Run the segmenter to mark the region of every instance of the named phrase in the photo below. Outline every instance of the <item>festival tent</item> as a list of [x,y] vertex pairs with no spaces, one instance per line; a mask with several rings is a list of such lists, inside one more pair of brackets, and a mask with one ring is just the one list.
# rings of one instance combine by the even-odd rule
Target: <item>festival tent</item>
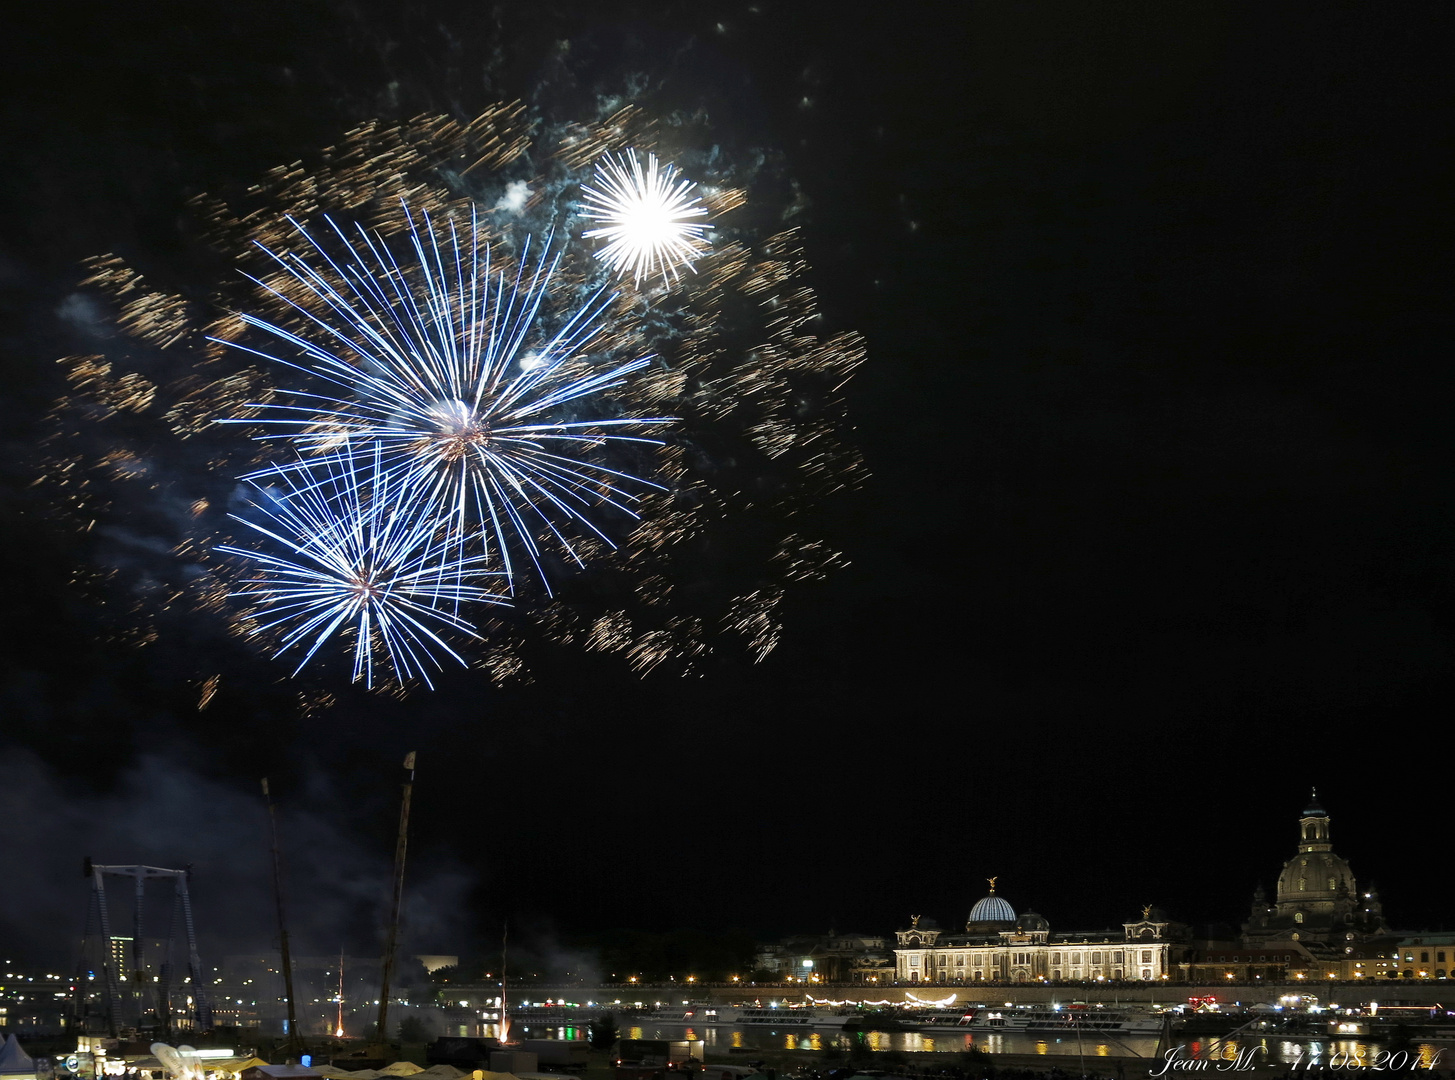
[[246,1068],[238,1073],[242,1080],[319,1080],[320,1076],[319,1072],[313,1068],[295,1064],[271,1065],[265,1064]]
[[[441,1064],[425,1069],[406,1061],[394,1063],[379,1070],[372,1069],[349,1071],[330,1065],[317,1067],[313,1070],[325,1080],[399,1080],[406,1077],[410,1080],[460,1080],[466,1073],[447,1064]],[[486,1078],[499,1077],[517,1080],[506,1073],[485,1073]]]
[[264,1066],[269,1063],[255,1055],[244,1058],[236,1057],[216,1060],[208,1062],[206,1067],[231,1074],[235,1076],[248,1069]]
[[35,1067],[33,1059],[26,1053],[20,1045],[16,1035],[12,1033],[0,1048],[0,1075],[10,1080],[26,1080],[35,1078]]

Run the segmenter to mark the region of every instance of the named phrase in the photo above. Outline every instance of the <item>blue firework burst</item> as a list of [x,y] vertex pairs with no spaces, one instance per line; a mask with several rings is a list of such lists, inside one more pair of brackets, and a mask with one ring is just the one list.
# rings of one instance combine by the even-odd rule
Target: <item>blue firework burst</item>
[[486,578],[481,556],[461,556],[458,544],[440,531],[439,523],[403,490],[400,479],[383,470],[377,457],[366,465],[355,458],[337,457],[312,462],[307,469],[281,473],[273,486],[254,486],[254,516],[230,515],[271,542],[272,553],[228,545],[217,550],[249,560],[255,570],[235,595],[253,604],[253,633],[272,633],[280,639],[278,654],[301,653],[296,675],[333,636],[352,637],[353,678],[374,688],[377,667],[403,682],[416,678],[430,686],[429,671],[441,669],[443,656],[465,663],[446,637],[479,638],[473,626],[460,615],[462,604],[501,604],[509,602],[476,583]]
[[316,376],[329,390],[289,392],[292,404],[260,403],[245,421],[293,443],[303,460],[260,470],[245,478],[260,482],[308,468],[312,457],[378,455],[380,469],[399,496],[425,508],[461,548],[476,540],[503,572],[510,592],[527,562],[549,593],[541,542],[547,537],[580,564],[580,538],[589,534],[613,544],[596,517],[605,505],[634,517],[640,496],[659,485],[599,460],[601,449],[623,443],[662,445],[647,433],[672,418],[595,414],[607,394],[653,363],[651,356],[604,362],[590,352],[613,296],[599,289],[565,315],[546,318],[561,252],[527,238],[519,259],[495,268],[473,213],[468,230],[437,228],[426,213],[417,218],[404,206],[414,259],[403,266],[383,238],[360,227],[355,238],[328,220],[342,253],[335,258],[297,222],[291,222],[318,261],[265,249],[283,272],[288,294],[254,279],[297,314],[298,332],[245,313],[242,321],[287,343],[293,355],[282,356],[235,342],[223,342]]

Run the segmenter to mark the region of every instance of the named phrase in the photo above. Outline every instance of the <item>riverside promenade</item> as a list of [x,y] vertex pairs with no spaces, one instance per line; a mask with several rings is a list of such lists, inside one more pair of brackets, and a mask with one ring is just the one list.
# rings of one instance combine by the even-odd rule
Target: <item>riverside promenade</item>
[[[1330,983],[1308,981],[1244,984],[1176,984],[1172,983],[1062,984],[899,984],[891,985],[775,983],[529,984],[511,985],[511,1002],[620,1002],[625,1005],[679,1004],[684,1001],[729,1004],[748,1000],[802,1002],[808,999],[866,1005],[884,1004],[914,1008],[937,1003],[1036,1004],[1073,1001],[1155,1005],[1181,1004],[1194,997],[1213,996],[1225,1002],[1272,1003],[1287,995],[1312,996],[1322,1003],[1432,1006],[1449,1002],[1449,982],[1429,980]],[[482,984],[479,990],[484,991],[497,984]]]

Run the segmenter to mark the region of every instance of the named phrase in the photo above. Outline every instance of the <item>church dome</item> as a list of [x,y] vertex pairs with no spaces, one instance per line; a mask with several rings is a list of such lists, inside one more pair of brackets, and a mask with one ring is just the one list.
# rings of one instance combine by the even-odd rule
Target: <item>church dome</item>
[[1018,928],[1027,932],[1049,931],[1049,922],[1038,913],[1031,911],[1023,912],[1018,921]]
[[968,923],[995,922],[1014,922],[1016,918],[1016,913],[1008,902],[992,892],[974,905],[969,915]]
[[1277,896],[1280,903],[1291,903],[1303,899],[1331,899],[1342,887],[1351,892],[1357,891],[1357,883],[1347,862],[1332,851],[1310,851],[1288,861],[1278,879]]

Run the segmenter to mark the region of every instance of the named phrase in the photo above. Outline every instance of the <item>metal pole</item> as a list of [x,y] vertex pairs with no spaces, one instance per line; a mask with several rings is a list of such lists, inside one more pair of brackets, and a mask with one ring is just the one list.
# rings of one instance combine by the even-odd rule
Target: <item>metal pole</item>
[[104,886],[103,871],[93,867],[93,894],[96,900],[103,943],[103,961],[102,965],[106,994],[106,1019],[108,1036],[117,1037],[119,1028],[120,991],[117,982],[117,974],[112,955],[114,949]]
[[261,783],[270,821],[274,886],[282,968],[287,1006],[287,1037],[284,1044],[285,1049],[296,1047],[300,1054],[306,1050],[297,1026],[289,940],[286,924],[280,850],[275,808],[271,798],[268,779],[263,777]]
[[407,832],[416,757],[416,752],[410,751],[404,760],[405,778],[403,784],[399,830],[396,843],[394,880],[390,920],[387,929],[386,946],[381,965],[381,990],[377,1026],[377,1039],[380,1046],[388,1044],[388,1018],[390,986],[393,970],[402,901],[404,871],[407,848]]
[[[94,980],[95,972],[88,967],[92,952],[93,931],[96,925],[96,900],[93,886],[88,900],[81,952],[78,959],[73,982],[72,1016],[67,1031],[74,1030],[83,1035],[89,1033],[90,1029],[87,1020],[90,1014],[91,984]],[[83,877],[90,877],[92,873],[92,862],[89,856],[83,860]]]
[[177,881],[188,945],[189,968],[192,978],[195,1021],[199,1031],[210,1031],[213,1027],[209,993],[199,953],[190,903],[189,885],[190,866],[179,874]]
[[146,979],[144,958],[143,919],[144,891],[145,877],[142,868],[136,866],[134,884],[134,934],[132,946],[133,965],[132,978],[132,997],[136,1005],[138,1029],[142,1026],[145,1020],[146,998],[143,987]]
[[159,1038],[166,1040],[172,1035],[171,982],[173,972],[172,953],[175,936],[178,911],[181,904],[181,890],[178,880],[174,877],[174,893],[169,915],[167,935],[163,949],[163,954],[156,983],[156,995]]

